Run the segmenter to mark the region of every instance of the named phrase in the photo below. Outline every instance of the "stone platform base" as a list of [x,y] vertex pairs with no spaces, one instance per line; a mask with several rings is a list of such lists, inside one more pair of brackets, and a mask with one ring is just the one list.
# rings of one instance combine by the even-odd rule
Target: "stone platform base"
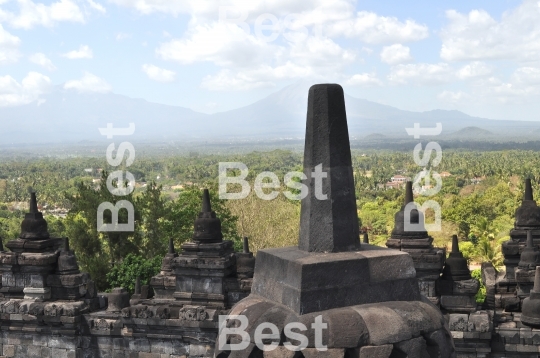
[[411,257],[406,253],[365,244],[360,251],[329,253],[306,252],[295,247],[262,250],[258,251],[252,289],[252,293],[284,305],[298,314],[303,314],[342,307],[386,301],[419,301],[421,297],[416,279],[416,274]]

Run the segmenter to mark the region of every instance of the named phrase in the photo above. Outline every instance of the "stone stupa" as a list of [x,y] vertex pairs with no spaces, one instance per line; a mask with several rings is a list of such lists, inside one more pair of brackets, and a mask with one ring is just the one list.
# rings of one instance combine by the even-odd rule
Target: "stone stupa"
[[[232,308],[229,315],[245,315],[250,323],[246,331],[252,342],[243,350],[222,350],[220,342],[216,342],[215,357],[331,357],[335,358],[352,357],[455,357],[455,348],[442,314],[432,303],[421,295],[412,258],[405,252],[383,248],[360,242],[352,165],[343,90],[338,84],[322,84],[312,86],[309,91],[304,159],[304,174],[309,178],[304,181],[310,192],[301,202],[299,246],[258,250],[251,294]],[[264,351],[254,343],[255,332],[261,323],[271,323],[277,326],[280,333],[275,341],[279,346],[273,351]],[[304,324],[308,329],[304,334],[308,337],[307,348],[297,352],[285,349],[283,345],[299,343],[284,334],[285,325],[293,322]],[[320,352],[315,345],[317,338],[311,326],[319,315],[327,326],[321,341],[328,349]],[[322,168],[327,177],[321,181],[310,174]],[[229,343],[240,343],[239,335],[231,335]],[[227,324],[233,328],[239,321],[230,318]]]
[[[445,261],[445,253],[443,249],[435,248],[433,244],[433,239],[424,228],[424,216],[422,212],[418,210],[413,198],[412,181],[406,183],[405,197],[403,206],[395,215],[395,225],[390,237],[386,243],[386,247],[409,253],[413,260],[421,293],[437,306],[440,302],[440,295],[437,289],[438,283]],[[418,225],[420,228],[416,230],[407,230],[405,223],[406,218],[405,211],[407,206],[412,206],[410,213],[410,223]]]

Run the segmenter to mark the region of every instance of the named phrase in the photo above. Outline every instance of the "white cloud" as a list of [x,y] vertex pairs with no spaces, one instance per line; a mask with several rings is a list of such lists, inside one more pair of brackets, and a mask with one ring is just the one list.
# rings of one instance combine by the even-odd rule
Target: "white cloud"
[[161,82],[171,82],[175,80],[176,73],[173,71],[160,68],[154,65],[148,64],[144,64],[142,67],[143,70],[147,75],[150,79]]
[[443,91],[437,96],[440,100],[456,104],[472,104],[495,105],[499,104],[510,105],[521,105],[529,103],[536,103],[540,94],[540,69],[535,67],[519,67],[506,79],[494,76],[485,76],[475,77],[466,94],[464,91]]
[[322,15],[327,17],[330,14],[337,14],[341,17],[337,11],[328,11],[331,9],[346,9],[350,12],[352,9],[352,1],[348,0],[324,0],[302,1],[279,0],[259,1],[232,0],[222,1],[177,0],[112,0],[110,1],[124,7],[130,7],[143,14],[149,14],[159,12],[169,14],[175,16],[183,13],[187,13],[208,18],[215,18],[216,14],[220,14],[229,18],[235,18],[245,17],[247,21],[253,21],[254,18],[262,14],[267,13],[275,14],[277,16],[284,16],[290,14],[299,14],[319,9],[326,10],[312,15]]
[[14,106],[27,104],[39,99],[40,95],[47,92],[51,84],[49,77],[36,72],[29,72],[25,78],[19,83],[12,77],[8,75],[4,76],[0,76],[0,106]]
[[104,6],[100,4],[95,2],[92,0],[87,0],[87,2],[92,9],[97,10],[97,11],[102,13],[106,13],[106,10]]
[[494,96],[499,102],[504,103],[512,103],[516,104],[520,103],[524,103],[531,100],[535,100],[540,94],[540,89],[538,86],[522,85],[509,82],[503,82],[492,86],[485,89],[486,94],[489,96]]
[[452,80],[454,76],[452,68],[447,63],[431,64],[421,63],[419,64],[402,64],[392,67],[390,72],[387,77],[391,82],[403,84],[407,83],[429,85],[446,83]]
[[0,23],[0,64],[12,63],[17,61],[20,56],[18,49],[21,41],[18,37],[11,34],[4,29]]
[[48,5],[40,3],[35,3],[30,0],[18,0],[19,10],[19,14],[4,13],[4,15],[12,26],[18,28],[30,29],[39,25],[49,27],[53,27],[56,23],[64,21],[84,23],[85,19],[81,10],[77,4],[71,0],[61,0]]
[[418,41],[429,37],[429,30],[427,26],[419,24],[412,20],[408,19],[403,22],[395,17],[388,17],[380,16],[373,12],[359,11],[354,18],[339,21],[328,25],[329,36],[343,35],[349,37],[358,39],[364,42],[373,44],[380,43],[405,42]]
[[[248,34],[239,27],[233,24],[215,22],[207,25],[197,25],[190,29],[182,39],[173,39],[160,45],[156,50],[156,55],[165,60],[173,60],[185,65],[200,62],[210,62],[217,66],[222,68],[217,74],[206,76],[201,83],[201,87],[215,90],[240,89],[248,89],[275,85],[275,80],[304,78],[319,74],[335,73],[342,67],[355,61],[357,55],[352,51],[343,48],[330,38],[310,36],[303,41],[299,41],[282,43],[265,41],[254,34]],[[224,83],[230,80],[230,86]]]
[[228,69],[224,69],[220,71],[215,75],[209,75],[204,78],[202,82],[201,87],[206,89],[215,91],[238,90],[246,90],[265,87],[274,87],[277,80],[290,79],[321,78],[324,76],[311,67],[296,64],[289,61],[285,64],[273,67],[268,65],[262,65],[252,69],[246,70],[241,70],[234,72]]
[[73,50],[62,55],[62,56],[67,58],[70,59],[83,59],[87,58],[89,59],[93,58],[93,53],[89,46],[85,45],[80,45],[79,49],[77,50]]
[[41,53],[35,53],[29,57],[30,62],[37,64],[41,66],[50,71],[53,71],[57,69],[52,62],[45,54]]
[[537,0],[524,0],[518,7],[503,13],[500,21],[496,21],[490,14],[483,10],[474,10],[465,15],[454,10],[447,10],[446,14],[449,24],[441,31],[442,45],[440,55],[443,60],[450,61],[498,59],[514,59],[520,61],[538,60],[540,56],[540,8]]
[[517,84],[530,85],[540,85],[540,69],[533,67],[522,67],[517,69],[512,76],[512,82]]
[[172,60],[177,61],[183,64],[189,64],[197,62],[212,62],[220,66],[229,66],[233,65],[238,66],[260,63],[266,57],[272,56],[274,46],[246,33],[239,27],[232,24],[220,23],[217,22],[209,25],[198,25],[190,29],[182,39],[174,39],[168,42],[161,44],[156,50],[156,54],[164,60]]
[[469,79],[487,76],[492,73],[492,67],[483,62],[478,61],[474,61],[459,69],[456,73],[457,77],[464,80]]
[[410,48],[401,44],[394,44],[390,46],[385,46],[381,52],[380,56],[382,61],[389,64],[393,65],[401,63],[408,62],[412,61],[413,59],[410,53]]
[[266,80],[260,79],[250,74],[240,72],[234,73],[227,69],[219,71],[221,72],[213,76],[209,75],[204,78],[201,84],[201,87],[213,91],[248,90],[258,88],[275,86],[273,82]]
[[119,5],[127,7],[131,7],[143,14],[150,14],[156,12],[160,12],[167,13],[175,15],[186,12],[190,9],[189,2],[176,0],[110,0],[110,1]]
[[73,80],[67,81],[64,85],[64,89],[74,89],[80,92],[91,92],[106,93],[112,91],[112,86],[102,79],[86,71],[83,76],[80,80]]
[[301,64],[322,68],[331,68],[336,66],[337,63],[340,66],[351,63],[356,59],[356,55],[354,52],[344,49],[332,40],[327,38],[313,37],[309,37],[306,41],[291,43],[288,49],[284,50],[284,57],[288,58]]
[[368,43],[380,43],[418,41],[429,36],[428,26],[419,24],[410,19],[402,21],[395,17],[380,16],[375,13],[366,11],[355,12],[355,0],[324,0],[302,1],[277,0],[261,1],[230,0],[224,1],[177,0],[110,0],[119,5],[133,8],[144,15],[159,12],[170,14],[175,16],[182,13],[191,14],[193,23],[200,24],[215,21],[217,15],[222,22],[232,24],[241,22],[243,26],[249,26],[254,33],[254,25],[259,17],[264,14],[271,14],[280,22],[279,26],[294,29],[307,28],[313,33],[319,32],[321,35],[330,37],[339,36],[345,36],[355,38]]
[[372,73],[363,73],[359,74],[355,74],[345,82],[349,85],[358,86],[379,86],[383,84],[381,80],[377,78],[376,74]]
[[[183,65],[208,62],[220,67],[217,73],[204,77],[201,87],[212,89],[247,89],[275,85],[276,80],[304,78],[315,75],[333,79],[346,66],[358,60],[362,46],[346,47],[337,40],[346,37],[372,44],[414,41],[426,38],[429,34],[427,26],[419,24],[412,20],[401,20],[395,17],[386,17],[365,11],[355,12],[354,0],[316,0],[309,2],[293,2],[286,0],[276,0],[247,2],[243,0],[229,0],[222,2],[142,0],[112,0],[118,5],[130,7],[143,14],[161,12],[176,15],[187,12],[191,17],[187,31],[179,38],[167,39],[156,48],[156,55],[163,60],[175,61]],[[266,31],[260,32],[257,27],[263,15],[275,19],[274,38]],[[283,73],[284,68],[295,68],[297,72]],[[410,59],[410,55],[401,58],[400,63]],[[364,48],[368,54],[373,50]],[[227,79],[232,84],[226,85]]]

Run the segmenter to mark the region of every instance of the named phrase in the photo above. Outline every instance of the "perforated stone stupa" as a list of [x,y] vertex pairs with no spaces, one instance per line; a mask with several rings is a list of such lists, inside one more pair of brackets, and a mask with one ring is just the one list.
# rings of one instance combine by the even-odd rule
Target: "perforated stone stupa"
[[[514,227],[510,232],[510,239],[502,244],[502,252],[504,256],[504,260],[505,270],[504,275],[499,275],[495,286],[491,287],[487,294],[487,298],[493,306],[506,308],[509,311],[519,311],[520,300],[516,295],[516,270],[521,259],[521,254],[527,243],[527,234],[531,235],[533,247],[540,245],[540,209],[533,197],[533,192],[530,178],[526,179],[524,185],[524,193],[522,202],[519,208],[516,210]],[[525,297],[522,295],[521,300]]]
[[[336,84],[313,85],[309,91],[304,162],[304,174],[309,178],[305,181],[310,193],[302,200],[299,245],[295,247],[258,250],[251,294],[232,308],[230,315],[245,315],[249,321],[248,333],[252,342],[246,350],[229,352],[216,350],[217,357],[262,357],[263,353],[254,343],[254,333],[259,323],[269,321],[278,326],[281,333],[288,322],[302,322],[308,329],[308,347],[294,357],[424,357],[455,357],[453,342],[442,315],[436,307],[421,295],[412,258],[407,253],[374,246],[366,243],[360,244],[352,168],[343,90]],[[309,328],[318,315],[329,325],[323,340],[329,351],[319,352],[315,346],[313,333]],[[319,183],[311,175],[318,166],[328,175],[322,182],[322,192],[327,198],[321,199]],[[291,357],[295,354],[280,348],[272,353],[264,352],[264,357]],[[287,338],[277,339],[282,347]],[[232,336],[232,344],[238,336]],[[231,320],[228,325],[234,325],[235,321]]]
[[[440,294],[438,291],[438,284],[445,260],[445,250],[433,247],[433,239],[425,229],[424,222],[424,216],[422,212],[418,210],[413,200],[412,181],[406,182],[405,199],[402,207],[395,215],[395,224],[391,236],[386,243],[386,247],[409,253],[413,260],[421,293],[436,305],[440,305]],[[410,224],[414,224],[420,227],[415,230],[407,230],[405,222],[408,219]],[[406,207],[413,207],[408,216],[406,214]]]

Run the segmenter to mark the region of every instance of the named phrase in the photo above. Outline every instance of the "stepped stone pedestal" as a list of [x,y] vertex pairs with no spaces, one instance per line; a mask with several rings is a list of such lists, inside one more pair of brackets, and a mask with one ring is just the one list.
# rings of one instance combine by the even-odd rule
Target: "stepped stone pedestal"
[[515,268],[516,292],[516,297],[520,299],[520,301],[529,296],[530,291],[533,287],[535,279],[535,274],[536,268],[540,263],[540,252],[537,247],[534,246],[532,234],[529,230],[527,233],[527,242],[521,253],[519,262],[517,268]]
[[85,314],[105,308],[108,302],[102,297],[98,297],[95,285],[88,274],[80,272],[74,252],[70,248],[68,238],[52,238],[49,234],[46,220],[38,210],[36,194],[31,192],[30,208],[21,225],[21,234],[17,239],[10,241],[5,246],[12,251],[6,251],[0,246],[0,270],[2,277],[0,291],[0,325],[2,329],[3,356],[16,357],[36,357],[43,346],[43,353],[51,352],[52,346],[56,347],[55,353],[59,356],[82,356],[82,351],[77,349],[80,336],[85,332],[86,326]]
[[535,267],[534,286],[530,291],[529,297],[525,298],[523,302],[523,306],[521,318],[521,322],[526,325],[537,329],[540,328],[540,266]]
[[[521,258],[521,253],[526,246],[528,231],[531,235],[533,240],[533,246],[538,247],[540,244],[540,209],[533,197],[532,185],[530,179],[526,179],[523,199],[520,207],[516,210],[514,227],[510,232],[510,239],[502,244],[502,251],[504,258],[505,271],[504,275],[498,275],[495,286],[488,290],[488,300],[493,307],[502,308],[512,311],[519,310],[518,306],[518,298],[516,298],[516,271]],[[524,272],[520,272],[520,276]]]
[[6,299],[22,299],[35,301],[96,299],[96,289],[88,274],[80,272],[75,255],[69,247],[69,240],[65,238],[51,238],[48,232],[47,225],[42,213],[38,211],[36,193],[31,193],[30,212],[26,214],[21,226],[21,233],[19,238],[8,242],[6,246],[12,252],[4,251],[0,252],[0,268],[2,275],[2,285],[0,289],[0,295]]
[[[390,237],[385,244],[389,248],[399,250],[407,253],[412,257],[416,271],[416,275],[421,293],[436,305],[440,305],[440,297],[437,287],[438,283],[445,259],[445,250],[433,247],[433,239],[424,228],[424,218],[423,213],[418,210],[413,200],[412,182],[406,182],[406,190],[404,204],[401,209],[395,215],[395,225]],[[420,229],[413,231],[406,229],[405,221],[406,219],[405,211],[408,205],[413,207],[410,213],[410,223],[419,225]]]
[[[151,279],[151,285],[155,291],[157,299],[175,300],[175,305],[186,305],[212,307],[218,309],[225,309],[246,296],[251,287],[251,278],[249,274],[249,267],[242,266],[244,277],[239,280],[237,276],[237,256],[234,252],[232,241],[224,240],[221,231],[221,222],[211,207],[209,193],[206,188],[203,193],[203,203],[201,212],[195,222],[193,241],[182,244],[182,250],[180,254],[176,254],[171,241],[169,248],[169,252],[164,258],[161,273]],[[250,257],[249,252],[244,255]]]
[[[230,314],[247,316],[249,324],[246,330],[254,343],[255,333],[260,323],[270,322],[278,326],[279,336],[284,337],[285,326],[289,323],[303,323],[307,328],[308,345],[298,357],[406,357],[455,357],[453,342],[440,311],[420,294],[412,258],[408,253],[378,247],[360,242],[352,166],[343,91],[338,84],[313,85],[309,91],[304,159],[304,172],[309,193],[302,201],[299,242],[298,247],[258,250],[251,294],[232,308]],[[239,351],[222,350],[216,341],[216,357],[264,357],[261,348],[252,343],[246,349]],[[311,327],[319,315],[327,326],[323,342],[329,349],[323,352],[317,351],[315,334]],[[264,356],[285,356],[284,343],[298,344],[294,340],[277,340],[279,353],[264,352]],[[230,327],[238,323],[232,319],[226,324]],[[238,342],[238,336],[231,336],[231,343]],[[327,177],[319,176],[321,170]]]
[[455,234],[452,239],[452,250],[445,262],[445,266],[439,284],[439,291],[441,295],[441,309],[446,312],[455,313],[471,313],[477,311],[476,295],[479,288],[479,284],[478,280],[472,278],[468,266],[467,261],[459,250],[458,239]]

